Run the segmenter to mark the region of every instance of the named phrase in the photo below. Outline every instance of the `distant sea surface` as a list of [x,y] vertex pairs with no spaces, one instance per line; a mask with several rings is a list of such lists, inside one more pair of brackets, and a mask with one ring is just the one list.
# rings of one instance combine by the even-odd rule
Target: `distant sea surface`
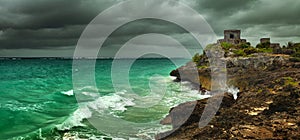
[[[53,60],[29,59],[27,60],[0,60],[0,139],[67,139],[71,138],[78,139],[114,139],[118,138],[127,139],[131,138],[142,139],[153,139],[156,134],[168,128],[159,125],[159,121],[167,114],[170,108],[184,102],[202,98],[198,93],[198,91],[192,90],[189,83],[175,83],[169,75],[170,71],[177,67],[168,59],[140,59],[135,61],[130,70],[129,75],[129,79],[133,93],[129,93],[126,89],[116,92],[112,83],[111,72],[111,67],[113,60],[97,60],[95,68],[95,76],[97,87],[89,86],[81,87],[74,91],[72,80],[72,60]],[[133,130],[127,130],[126,133],[116,133],[114,129],[110,132],[114,134],[103,133],[91,125],[87,119],[92,118],[105,118],[106,114],[110,114],[117,118],[130,122],[146,124],[144,129],[139,128],[139,131]],[[164,81],[167,84],[163,99],[153,106],[143,108],[135,106],[136,104],[134,95],[144,97],[153,92],[149,85],[149,80],[159,74],[164,79],[154,80],[154,85]],[[95,97],[88,100],[78,102],[75,95],[82,95]],[[107,126],[119,125],[119,122],[107,121]],[[189,60],[176,59],[177,62],[183,65]],[[157,98],[148,98],[145,102],[152,102],[157,101]],[[122,132],[122,126],[118,129]],[[90,60],[79,60],[82,61],[92,61]]]

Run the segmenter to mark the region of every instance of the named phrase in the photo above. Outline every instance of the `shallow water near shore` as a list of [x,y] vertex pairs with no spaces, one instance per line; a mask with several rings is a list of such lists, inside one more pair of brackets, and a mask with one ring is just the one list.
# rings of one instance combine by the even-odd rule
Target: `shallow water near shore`
[[[126,90],[116,92],[113,86],[111,78],[111,65],[114,60],[97,60],[95,73],[97,88],[90,86],[81,87],[74,90],[72,82],[72,60],[36,60],[0,60],[0,135],[0,139],[66,139],[70,138],[81,139],[105,139],[120,138],[127,139],[131,138],[140,139],[153,139],[156,134],[165,130],[170,129],[170,126],[163,126],[159,125],[159,121],[168,113],[170,108],[184,102],[203,98],[197,91],[191,90],[190,83],[175,83],[169,75],[170,71],[177,68],[169,59],[140,59],[135,62],[131,68],[129,75],[130,84],[134,94],[130,93]],[[141,124],[145,127],[139,127],[138,130],[132,129],[124,131],[120,126],[120,132],[111,130],[111,134],[103,133],[94,128],[86,119],[94,118],[98,119],[112,117],[136,124]],[[164,77],[154,81],[153,85],[158,85],[162,82],[166,83],[166,89],[163,98],[154,105],[145,108],[137,107],[136,97],[142,96],[146,96],[152,92],[149,86],[149,80],[156,75]],[[92,98],[85,100],[78,103],[74,95],[83,94]],[[119,123],[112,120],[107,120],[107,132],[113,126],[121,125]],[[147,104],[157,100],[157,98],[146,98],[139,103]],[[189,60],[179,59],[175,59],[178,63],[184,64]]]

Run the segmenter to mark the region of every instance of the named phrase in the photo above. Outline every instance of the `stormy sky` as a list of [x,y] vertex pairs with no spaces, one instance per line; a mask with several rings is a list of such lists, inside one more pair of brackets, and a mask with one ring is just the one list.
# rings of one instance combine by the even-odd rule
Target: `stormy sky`
[[[114,5],[124,1],[125,0],[25,0],[0,0],[0,57],[56,57],[60,56],[65,57],[72,57],[78,40],[82,32],[89,23],[99,14],[106,9]],[[271,41],[280,43],[284,45],[289,41],[300,42],[300,1],[294,0],[177,0],[191,7],[204,17],[210,25],[218,37],[222,39],[223,29],[242,29],[242,37],[250,41],[254,47],[261,37],[271,37]],[[106,57],[113,56],[119,47],[134,37],[142,34],[151,33],[159,33],[171,36],[178,40],[184,45],[193,50],[197,51],[198,47],[194,40],[186,31],[179,27],[168,22],[157,20],[145,19],[126,24],[114,32],[106,41],[103,46]],[[177,6],[166,0],[153,3],[152,10],[173,17],[192,16],[184,13],[184,11],[169,12],[171,8]],[[132,7],[127,7],[118,11],[122,11],[126,12]],[[152,47],[165,47],[152,43]],[[129,5],[135,7],[139,7],[139,3]],[[122,18],[117,18],[116,20],[122,20]],[[130,13],[134,15],[140,13]],[[141,42],[140,46],[144,46]],[[143,44],[146,46],[150,44]]]

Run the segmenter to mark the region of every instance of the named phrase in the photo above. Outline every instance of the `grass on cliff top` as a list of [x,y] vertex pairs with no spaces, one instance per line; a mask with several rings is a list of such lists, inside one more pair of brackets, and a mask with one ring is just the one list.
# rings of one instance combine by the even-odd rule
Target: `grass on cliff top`
[[[256,48],[250,45],[252,44],[248,43],[242,43],[238,45],[234,45],[230,43],[223,42],[222,44],[221,42],[221,47],[224,51],[225,53],[225,57],[253,57],[253,54],[258,53],[267,53],[282,54],[286,54],[291,56],[290,61],[295,62],[300,62],[300,43],[295,43],[289,42],[287,46],[283,46],[283,48],[273,48],[269,47],[271,46],[269,42],[264,43],[260,44],[257,45]],[[207,59],[205,52],[201,55],[198,53],[193,57],[193,61],[199,66],[199,65],[204,67],[208,65],[206,60],[204,59]],[[212,48],[216,45],[211,44],[206,47],[206,50],[217,49],[219,48]]]

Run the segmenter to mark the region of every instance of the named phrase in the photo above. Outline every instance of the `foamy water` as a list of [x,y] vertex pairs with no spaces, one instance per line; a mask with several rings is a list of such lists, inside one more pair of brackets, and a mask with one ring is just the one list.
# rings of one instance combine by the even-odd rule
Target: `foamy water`
[[[210,96],[206,95],[200,95],[197,90],[191,90],[192,86],[189,82],[175,83],[172,77],[165,77],[165,81],[166,81],[168,85],[168,89],[161,100],[157,104],[153,106],[148,108],[144,108],[136,107],[136,102],[139,102],[137,96],[129,93],[125,90],[121,92],[113,93],[95,98],[96,99],[92,101],[86,102],[81,103],[78,108],[66,121],[61,124],[56,126],[60,130],[69,130],[73,127],[80,126],[87,127],[83,122],[84,119],[88,119],[92,117],[102,119],[100,118],[105,118],[109,115],[111,117],[115,117],[116,121],[118,119],[125,122],[123,124],[119,121],[114,124],[106,124],[108,125],[132,125],[132,127],[137,127],[137,129],[127,130],[125,135],[121,135],[119,134],[111,137],[111,138],[122,137],[128,139],[154,139],[154,137],[157,133],[166,131],[171,129],[171,126],[163,126],[158,123],[164,116],[168,114],[168,110],[172,107],[184,102],[189,101],[206,98]],[[80,90],[80,93],[75,94],[80,94],[89,95],[95,97],[95,93],[91,93],[87,94],[84,90]],[[134,122],[139,119],[144,120],[150,120],[145,122],[139,122],[136,124],[132,124],[131,121]],[[67,133],[66,135],[69,137],[76,137],[77,134],[73,134]],[[152,118],[159,112],[161,116],[156,119]],[[154,99],[149,98],[148,101],[151,102],[155,101],[155,97]],[[123,131],[121,130],[111,130],[112,133],[117,133],[114,131]],[[145,125],[145,127],[141,127],[138,123]],[[87,89],[92,87],[86,87],[80,89]],[[130,118],[133,116],[139,116],[141,117]]]
[[[0,60],[0,90],[0,126],[0,139],[8,139],[10,138],[19,139],[23,138],[28,139],[40,138],[41,139],[66,139],[71,138],[82,139],[86,138],[97,139],[113,138],[118,139],[153,139],[154,135],[170,128],[169,126],[162,126],[158,123],[169,111],[170,108],[183,102],[203,98],[195,91],[190,89],[188,83],[174,83],[169,75],[170,71],[176,68],[171,62],[166,59],[137,60],[131,68],[129,75],[132,91],[126,89],[115,91],[111,78],[111,73],[110,68],[113,60],[101,60],[97,61],[95,72],[96,87],[91,85],[80,87],[73,87],[72,78],[72,61],[68,60]],[[89,119],[103,119],[106,124],[103,131],[95,129],[92,124],[89,123]],[[133,129],[118,127],[112,127],[125,123],[135,125],[137,129]],[[153,88],[163,83],[166,86],[165,91]],[[86,83],[91,82],[83,77],[81,82]],[[82,96],[87,99],[78,100],[76,96]],[[184,64],[187,60],[178,60]],[[78,68],[77,72],[84,70]],[[160,78],[155,76],[160,74]],[[87,65],[86,68],[91,67]],[[117,133],[118,131],[124,133]]]

